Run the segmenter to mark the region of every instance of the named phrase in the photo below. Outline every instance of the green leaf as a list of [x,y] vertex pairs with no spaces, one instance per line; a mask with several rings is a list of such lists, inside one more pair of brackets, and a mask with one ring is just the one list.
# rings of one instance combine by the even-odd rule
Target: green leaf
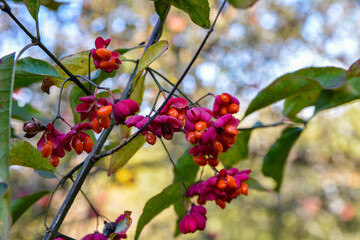
[[162,211],[181,199],[182,199],[181,187],[180,183],[174,183],[166,188],[160,193],[157,195],[153,197],[146,203],[141,216],[140,216],[136,231],[135,238],[135,240],[137,240],[138,239],[141,232],[146,225],[157,215],[162,212]]
[[[192,155],[189,154],[189,149],[187,149],[178,160],[176,164],[176,168],[177,170],[176,172],[174,168],[174,183],[179,182],[179,177],[176,175],[179,174],[188,187],[193,183],[195,182],[196,176],[199,170],[199,166],[198,165],[194,163]],[[184,206],[184,203],[182,198],[179,199],[179,200],[174,203],[174,208],[175,212],[177,215],[177,224],[176,224],[174,236],[176,236],[180,234],[180,229],[179,231],[178,225],[181,220],[185,215],[186,214],[186,210]]]
[[254,5],[258,0],[228,0],[229,4],[230,4],[236,8],[245,9],[250,7]]
[[26,104],[25,106],[21,107],[20,108],[15,100],[12,105],[12,115],[11,117],[16,119],[24,121],[31,120],[32,117],[34,117],[39,120],[43,121],[47,119],[47,117],[42,113],[35,108],[30,105],[31,104]]
[[34,83],[43,81],[44,77],[54,77],[61,78],[60,74],[55,67],[45,61],[39,59],[35,59],[30,57],[25,58],[21,59],[17,62],[16,70],[16,74],[14,86],[14,90],[22,87],[26,87]]
[[141,73],[153,62],[165,52],[168,48],[168,42],[164,40],[156,43],[152,45],[145,51],[143,55],[140,59],[138,65],[135,78],[134,79],[132,85],[132,90],[129,98],[134,100],[135,101],[139,104],[139,107],[141,105],[145,88],[145,74]]
[[122,55],[132,50],[134,50],[140,48],[144,48],[144,45],[140,45],[138,46],[137,46],[129,48],[122,48],[114,50],[114,51],[118,52]]
[[[59,7],[60,6],[64,4],[69,4],[67,3],[61,2],[57,2],[53,0],[41,0],[40,3],[42,5],[46,7],[51,10],[57,10]],[[23,0],[12,0],[15,2],[23,2]]]
[[164,23],[165,20],[168,13],[170,9],[170,6],[172,5],[165,3],[157,2],[155,1],[154,3],[156,12],[158,15],[162,23]]
[[48,9],[56,11],[61,5],[65,4],[65,5],[69,3],[59,2],[57,2],[53,0],[41,0],[40,4],[48,8]]
[[[84,75],[88,74],[89,68],[88,66],[90,50],[86,50],[81,52],[66,56],[60,59],[63,65],[64,64],[67,69],[75,75]],[[60,74],[62,78],[68,78],[68,76],[57,64],[55,67],[58,71]],[[91,58],[90,59],[90,70],[93,71],[95,70],[95,67]]]
[[335,107],[346,103],[356,99],[360,98],[360,59],[351,65],[351,66],[346,72],[345,83],[338,88],[330,89],[316,90],[307,92],[287,98],[284,104],[284,108],[283,112],[286,117],[295,118],[297,113],[301,111],[303,108],[314,105],[315,107],[315,114],[320,111]]
[[249,179],[245,182],[248,184],[249,188],[255,189],[261,191],[272,192],[272,190],[265,187],[257,180],[253,178],[249,177]]
[[38,19],[38,14],[40,3],[39,5],[39,0],[23,0],[30,14],[34,19],[36,22]]
[[[106,98],[110,97],[110,93],[107,91],[102,91],[104,92],[97,93],[96,96],[97,99],[102,98]],[[124,91],[121,89],[114,89],[110,91],[115,95],[117,93],[121,93]]]
[[51,192],[47,191],[42,191],[37,193],[36,193],[25,196],[17,199],[12,202],[11,205],[12,225],[14,225],[16,221],[20,218],[21,215],[35,203],[40,199]]
[[152,45],[146,50],[141,58],[140,58],[137,70],[137,75],[147,68],[147,67],[164,53],[168,48],[169,43],[165,40],[162,40]]
[[162,34],[165,21],[170,9],[171,5],[166,3],[154,2],[156,12],[158,15],[160,19],[160,28],[158,32],[157,30],[157,34],[154,39],[154,42],[157,42],[160,38]]
[[298,113],[303,109],[306,107],[314,105],[316,102],[321,90],[315,90],[313,91],[305,92],[302,94],[293,96],[286,99],[284,103],[283,115],[288,117],[291,118],[295,118]]
[[356,99],[360,99],[360,59],[353,63],[350,67],[346,72],[346,82],[341,87],[334,89],[328,90],[326,89],[321,91],[315,103],[314,102],[315,108],[315,114],[323,110],[335,107],[349,102]]
[[145,89],[145,74],[144,74],[137,77],[135,77],[135,78],[132,85],[132,91],[130,94],[129,99],[131,99],[138,103],[138,104],[140,107],[143,100],[143,97]]
[[74,117],[74,123],[76,124],[80,122],[80,114],[75,111],[76,106],[81,103],[82,103],[79,99],[79,97],[86,96],[86,95],[79,87],[75,86],[71,90],[69,98],[70,104],[71,109]]
[[12,77],[14,64],[14,60],[15,54],[13,53],[4,57],[0,59],[0,127],[0,186],[0,239],[8,240],[8,234],[10,226],[10,202],[9,179],[9,167],[10,137],[10,118],[11,100],[13,80]]
[[209,21],[210,10],[208,0],[154,0],[155,3],[171,4],[173,6],[187,13],[190,17],[193,22],[201,27],[208,29],[210,26],[210,19]]
[[315,104],[315,114],[323,110],[339,106],[340,105],[347,103],[360,97],[358,94],[352,94],[347,91],[344,88],[333,90],[322,90]]
[[303,129],[298,127],[292,127],[285,129],[282,133],[281,137],[271,146],[268,152],[264,158],[262,169],[263,174],[274,179],[277,184],[275,188],[275,191],[279,192],[283,178],[283,174],[287,158],[292,147],[300,135]]
[[10,165],[18,165],[28,167],[35,169],[51,172],[56,172],[56,168],[53,167],[50,163],[48,159],[42,157],[40,152],[33,146],[29,143],[21,139],[12,139],[11,143],[10,156]]
[[114,174],[118,170],[125,165],[138,150],[145,143],[145,139],[143,135],[139,134],[137,137],[128,144],[122,148],[118,151],[111,155],[109,171],[108,175]]
[[339,87],[344,83],[345,79],[345,70],[343,69],[332,67],[316,68],[312,67],[302,69],[295,72],[284,75],[277,79],[267,87],[260,92],[252,101],[249,106],[244,116],[246,116],[260,109],[270,105],[278,101],[300,94],[304,94],[305,92],[318,90],[325,89],[331,89]]
[[[86,50],[81,52],[66,56],[60,59],[61,63],[72,73],[75,75],[79,75],[84,76],[88,74],[89,68],[88,66],[89,62],[89,56],[90,50]],[[58,71],[61,77],[62,78],[56,77],[46,77],[43,82],[42,86],[42,90],[47,93],[49,89],[50,89],[50,87],[54,85],[58,87],[61,87],[62,83],[63,83],[64,79],[68,78],[68,75],[57,65],[55,65],[55,67]],[[95,67],[93,62],[91,58],[90,59],[90,71],[94,71]],[[65,84],[65,88],[67,86],[71,83],[69,80],[69,82]]]
[[352,64],[348,70],[347,69],[346,76],[346,80],[357,78],[360,78],[360,59],[358,60]]
[[[174,209],[177,216],[176,224],[175,226],[174,237],[176,237],[181,234],[181,232],[178,226],[180,222],[186,214],[186,210],[184,204],[183,199],[179,199],[178,201],[173,204],[174,205]],[[187,203],[189,203],[188,200]]]
[[57,178],[57,177],[54,173],[46,171],[38,170],[33,170],[42,177],[45,178]]
[[232,148],[231,148],[226,152],[219,155],[220,160],[221,160],[225,167],[226,168],[230,168],[236,164],[240,161],[246,159],[248,156],[248,144],[252,130],[246,130],[239,133],[236,141]]
[[179,173],[184,182],[192,183],[194,182],[199,169],[198,165],[194,163],[193,158],[193,156],[189,154],[189,149],[187,149],[181,156],[176,163],[176,167],[177,171],[176,172],[174,168],[174,182],[180,181],[177,175]]
[[105,80],[109,78],[111,78],[115,76],[116,75],[116,71],[112,71],[111,73],[108,73],[104,71],[99,69],[96,73],[94,77],[93,76],[92,80],[95,84],[99,85]]

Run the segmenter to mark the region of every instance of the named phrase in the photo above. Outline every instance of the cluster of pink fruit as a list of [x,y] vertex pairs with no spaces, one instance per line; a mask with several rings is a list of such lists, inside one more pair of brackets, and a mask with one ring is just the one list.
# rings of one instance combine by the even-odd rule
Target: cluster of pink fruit
[[[240,194],[247,195],[249,186],[245,183],[251,170],[225,169],[218,171],[214,168],[219,164],[218,156],[233,146],[239,133],[237,127],[240,121],[232,115],[239,111],[239,100],[228,93],[224,93],[216,96],[212,110],[202,107],[190,107],[186,99],[180,97],[176,98],[171,97],[159,114],[147,126],[141,133],[149,144],[154,145],[157,139],[162,137],[167,140],[171,140],[176,132],[182,131],[186,133],[186,139],[193,145],[189,151],[195,163],[200,166],[210,165],[216,171],[215,175],[203,182],[199,182],[189,187],[186,197],[198,196],[197,203],[202,206],[208,201],[213,201],[224,210],[227,201],[229,203]],[[51,164],[55,167],[59,165],[59,158],[64,157],[65,151],[69,151],[73,148],[78,155],[84,151],[88,153],[92,152],[93,142],[85,131],[90,130],[99,133],[104,129],[109,129],[113,120],[118,124],[126,124],[129,128],[134,126],[139,129],[149,122],[150,116],[133,115],[139,111],[139,106],[135,101],[130,99],[122,100],[116,99],[111,93],[112,101],[105,98],[96,99],[96,92],[92,95],[78,98],[82,102],[76,106],[75,111],[79,113],[81,121],[88,120],[88,122],[77,123],[68,133],[62,133],[55,129],[53,121],[46,125],[35,119],[24,123],[25,137],[31,138],[40,132],[44,132],[37,145],[38,149],[44,158],[49,158]],[[110,44],[110,39],[105,40],[100,37],[95,40],[96,49],[91,51],[95,67],[110,72],[118,68],[120,63],[118,52],[112,52],[105,48]],[[198,230],[203,230],[206,225],[206,208],[192,204],[191,208],[180,222],[179,227],[182,233],[192,233]],[[104,227],[116,227],[110,231],[106,230],[102,233],[87,234],[82,240],[103,240],[108,239],[109,235],[113,234],[119,222],[124,221],[131,221],[130,215],[126,212],[113,223]],[[124,230],[117,232],[113,239],[127,238]],[[63,118],[62,120],[70,126]]]

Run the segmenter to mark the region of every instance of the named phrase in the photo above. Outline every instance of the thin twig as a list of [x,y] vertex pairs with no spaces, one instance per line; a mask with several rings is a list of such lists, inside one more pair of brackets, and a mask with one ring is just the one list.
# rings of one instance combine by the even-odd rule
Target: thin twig
[[161,93],[161,91],[158,91],[158,93],[156,97],[151,110],[149,114],[150,116],[154,110],[155,112],[155,108],[159,97]]
[[60,88],[59,96],[58,100],[57,113],[57,114],[54,121],[58,118],[60,117],[60,115],[61,101],[63,89],[67,81],[70,81],[70,78],[68,78],[64,80]]
[[148,71],[150,74],[155,83],[160,91],[163,92],[164,90],[162,86],[160,84],[155,76],[152,72],[153,71]]
[[[166,82],[173,87],[174,85],[173,83],[162,74],[159,72],[149,67],[148,68],[146,68],[150,71],[148,72],[152,72],[156,74],[162,78]],[[177,90],[191,105],[195,107],[196,105],[200,106],[200,105],[193,102],[192,101],[190,98],[188,98],[186,94],[181,91],[183,90],[178,89]]]
[[110,91],[110,89],[106,87],[102,87],[94,83],[94,82],[87,78],[83,76],[79,75],[75,75],[73,76],[81,78],[86,81],[90,84],[94,86],[95,88],[99,89],[103,89],[107,91]]
[[186,192],[188,192],[188,190],[184,182],[182,177],[175,164],[173,159],[172,159],[171,155],[169,151],[164,143],[164,142],[160,137],[160,140],[167,154],[170,161],[174,168],[174,171],[179,179],[184,188],[185,188]]
[[50,209],[51,203],[54,196],[54,195],[59,188],[62,187],[66,180],[66,179],[62,178],[56,186],[51,195],[45,212],[44,223],[45,228],[48,229],[47,222],[46,224],[48,215]]
[[[38,41],[40,41],[40,37],[39,22],[38,15],[37,13],[35,22],[36,26],[36,32]],[[37,1],[36,4],[37,4],[36,8],[39,9],[40,9],[40,1]]]
[[[90,207],[97,216],[97,217],[101,217],[104,220],[110,220],[108,219],[104,216],[100,214],[99,213],[93,205],[87,196],[83,191],[81,188],[80,191],[83,196],[89,205]],[[70,176],[70,180],[74,183],[74,179],[71,177]]]
[[274,123],[266,125],[256,125],[252,127],[244,128],[238,128],[239,131],[253,130],[254,129],[265,128],[274,127],[286,124],[293,124],[290,122],[286,122],[283,120],[280,121],[275,123]]
[[199,104],[199,102],[209,96],[214,96],[214,94],[212,93],[207,93],[207,94],[200,98],[195,102],[195,104]]

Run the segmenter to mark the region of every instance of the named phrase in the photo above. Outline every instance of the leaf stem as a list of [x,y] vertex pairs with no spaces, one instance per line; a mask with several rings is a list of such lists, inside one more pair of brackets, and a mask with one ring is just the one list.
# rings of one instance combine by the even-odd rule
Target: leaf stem
[[188,192],[188,190],[186,186],[180,173],[176,167],[176,166],[172,157],[171,156],[171,155],[164,142],[161,137],[160,140],[167,154],[170,161],[174,168],[174,171],[178,177],[180,181],[186,192]]
[[155,83],[160,91],[163,92],[164,90],[162,86],[160,84],[155,76],[152,72],[153,71],[148,71],[150,74]]
[[282,119],[281,121],[266,125],[254,125],[253,127],[243,128],[238,128],[239,131],[253,130],[254,129],[265,128],[274,127],[286,124],[292,124],[292,122],[286,122]]
[[194,103],[199,104],[199,102],[209,96],[211,96],[215,97],[213,93],[207,93],[207,94],[200,98]]
[[[152,72],[156,74],[162,78],[164,80],[170,85],[171,85],[173,88],[174,84],[162,74],[159,72],[149,67],[147,68],[151,74],[151,72]],[[189,97],[188,98],[186,94],[181,91],[183,90],[177,89],[178,92],[193,106],[197,106],[196,105],[200,106],[201,105],[194,103]]]

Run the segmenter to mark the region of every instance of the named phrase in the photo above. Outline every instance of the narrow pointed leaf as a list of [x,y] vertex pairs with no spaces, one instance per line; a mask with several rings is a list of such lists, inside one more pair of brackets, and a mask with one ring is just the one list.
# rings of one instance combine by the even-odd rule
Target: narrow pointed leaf
[[165,20],[168,13],[170,9],[171,4],[163,3],[155,1],[154,2],[156,12],[158,15],[162,23],[164,23]]
[[157,32],[157,34],[154,39],[154,42],[157,42],[160,38],[162,34],[165,21],[170,9],[171,5],[166,3],[156,2],[154,2],[156,13],[158,14],[160,21],[160,28]]
[[337,90],[322,90],[315,104],[315,114],[323,110],[339,106],[340,105],[347,103],[360,97],[360,95],[356,94],[352,94],[348,92],[344,89],[341,89]]
[[315,104],[315,113],[344,104],[356,99],[360,99],[360,59],[353,63],[350,67],[346,72],[346,82],[340,88],[328,90],[322,90]]
[[181,156],[176,163],[176,171],[174,168],[174,182],[180,181],[179,180],[179,178],[177,174],[181,174],[180,175],[184,182],[188,182],[190,183],[194,182],[199,169],[198,165],[194,163],[193,158],[193,156],[188,153],[189,149],[187,149]]
[[241,132],[237,135],[237,139],[235,143],[232,148],[231,148],[226,152],[219,155],[220,159],[227,169],[232,167],[240,161],[243,160],[247,159],[248,155],[248,144],[251,134],[252,130],[246,130]]
[[229,0],[229,4],[230,4],[234,7],[236,8],[245,9],[250,7],[254,5],[258,0]]
[[246,116],[260,109],[270,105],[276,102],[305,92],[326,89],[331,89],[339,87],[344,83],[345,79],[345,70],[343,69],[332,67],[316,68],[312,67],[310,68],[305,68],[292,73],[286,74],[277,79],[264,89],[253,99],[248,108],[244,116]]
[[12,139],[11,141],[10,158],[10,165],[17,165],[31,168],[50,172],[56,172],[56,168],[55,168],[50,164],[49,159],[45,158],[42,157],[40,152],[38,151],[36,147],[33,146],[29,143],[21,139]]
[[281,137],[271,146],[267,154],[265,155],[262,168],[263,175],[273,178],[277,184],[274,190],[279,192],[282,182],[283,178],[284,170],[288,156],[293,145],[296,141],[300,135],[303,129],[298,127],[292,127],[285,129],[282,133]]
[[45,171],[39,170],[33,170],[42,177],[45,178],[57,178],[57,176],[52,172]]
[[147,67],[164,53],[168,48],[168,42],[164,40],[162,40],[152,45],[148,48],[140,59],[139,62],[137,70],[137,75],[147,68]]
[[38,15],[39,7],[40,5],[39,0],[23,0],[30,14],[36,22],[37,20],[38,22]]
[[93,76],[91,80],[96,84],[99,85],[105,80],[109,78],[111,78],[115,76],[116,75],[116,71],[112,71],[111,73],[108,73],[104,71],[99,69],[99,70],[96,71],[95,76]]
[[130,93],[129,99],[131,99],[138,103],[138,104],[140,107],[143,100],[143,97],[145,89],[145,75],[140,75],[139,77],[135,77],[134,82],[133,80],[133,85],[131,95]]
[[12,76],[14,64],[14,60],[15,54],[14,53],[4,57],[0,59],[0,127],[0,186],[0,239],[8,240],[8,236],[10,225],[10,202],[9,179],[9,168],[10,136],[10,117],[11,101],[11,97],[13,82]]
[[108,175],[114,174],[115,173],[127,163],[131,158],[145,142],[145,139],[143,135],[139,134],[135,139],[125,146],[118,151],[111,155],[110,166]]
[[181,187],[180,183],[174,183],[166,188],[160,193],[157,195],[153,197],[146,203],[141,216],[140,216],[136,231],[135,238],[135,240],[139,239],[140,234],[144,227],[156,216],[164,210],[173,204],[181,199],[182,199],[181,191]]
[[315,114],[320,111],[335,107],[346,103],[359,98],[360,96],[360,60],[355,61],[346,72],[345,83],[338,88],[330,89],[325,89],[306,92],[292,97],[287,98],[284,104],[284,108],[283,112],[286,117],[294,118],[298,112],[299,112],[304,108],[310,106],[315,106]]
[[208,0],[154,0],[155,3],[171,4],[173,6],[187,13],[193,22],[199,26],[208,29],[210,26],[210,22],[209,18],[210,12],[209,4]]
[[293,96],[286,99],[284,103],[284,107],[283,112],[284,116],[286,116],[290,118],[295,118],[298,113],[303,109],[309,106],[311,106],[315,104],[320,94],[321,90],[315,90],[313,91],[309,91],[302,94]]
[[125,48],[115,49],[114,51],[118,52],[122,55],[130,51],[140,48],[144,48],[144,45],[141,45],[137,46],[129,48]]
[[258,190],[259,191],[273,192],[274,191],[265,187],[257,180],[251,177],[250,176],[246,183],[248,184],[249,188]]
[[12,225],[14,225],[17,220],[21,217],[21,215],[35,203],[39,200],[46,195],[50,193],[49,191],[42,191],[37,193],[36,193],[19,198],[15,200],[11,203],[11,209],[12,221]]

